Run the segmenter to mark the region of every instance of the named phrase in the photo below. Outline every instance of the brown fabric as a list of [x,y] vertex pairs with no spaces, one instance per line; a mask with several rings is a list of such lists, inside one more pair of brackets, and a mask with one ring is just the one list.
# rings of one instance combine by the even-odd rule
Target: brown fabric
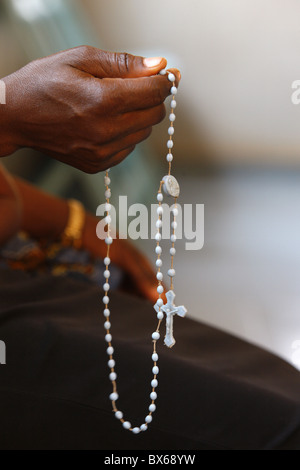
[[[300,449],[300,373],[286,363],[273,355],[221,331],[188,319],[175,318],[176,345],[170,350],[158,342],[159,366],[157,410],[148,431],[135,436],[123,429],[113,415],[108,397],[111,387],[108,377],[107,356],[105,349],[101,294],[98,288],[85,282],[47,276],[31,277],[25,273],[0,270],[0,339],[6,342],[7,364],[0,366],[0,449],[103,450],[141,449],[145,450],[190,449]],[[148,412],[152,363],[151,356],[151,334],[156,324],[155,312],[148,302],[117,292],[111,295],[112,331],[118,379],[119,407],[134,426],[142,424]]]

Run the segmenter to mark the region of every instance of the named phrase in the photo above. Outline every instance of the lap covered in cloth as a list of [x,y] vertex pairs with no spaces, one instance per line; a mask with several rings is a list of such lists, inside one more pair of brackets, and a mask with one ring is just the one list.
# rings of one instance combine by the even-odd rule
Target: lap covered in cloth
[[[47,272],[34,276],[27,272],[17,271],[2,265],[0,272],[0,339],[6,344],[6,365],[0,365],[0,449],[66,450],[181,449],[300,449],[300,373],[293,367],[274,355],[219,330],[189,319],[174,318],[177,344],[170,350],[158,342],[159,364],[157,409],[148,430],[137,435],[124,430],[111,411],[108,359],[104,338],[102,294],[96,284],[79,278],[59,277]],[[112,330],[119,395],[118,406],[134,427],[142,424],[148,412],[151,388],[152,351],[151,334],[156,326],[156,317],[152,305],[148,302],[116,290],[111,293]]]

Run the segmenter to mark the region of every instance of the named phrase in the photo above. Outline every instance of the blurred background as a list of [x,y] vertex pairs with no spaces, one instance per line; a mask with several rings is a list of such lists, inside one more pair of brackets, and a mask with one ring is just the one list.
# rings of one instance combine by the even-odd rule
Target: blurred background
[[[175,174],[181,182],[181,203],[205,204],[205,244],[201,251],[184,251],[184,240],[178,242],[176,288],[178,302],[185,304],[191,317],[222,329],[272,351],[300,369],[300,107],[292,103],[292,82],[300,78],[300,3],[296,0],[155,0],[148,2],[134,0],[0,0],[0,77],[6,76],[33,59],[82,44],[87,44],[108,50],[148,56],[166,56],[170,67],[177,67],[182,71],[175,130]],[[3,160],[10,170],[51,192],[66,197],[78,197],[94,214],[103,197],[102,175],[85,175],[26,148]],[[154,202],[157,183],[164,172],[168,120],[154,128],[152,136],[112,173],[117,194],[127,194],[132,202]],[[144,240],[139,245],[154,263],[153,242]],[[133,175],[145,175],[135,187],[130,184]]]

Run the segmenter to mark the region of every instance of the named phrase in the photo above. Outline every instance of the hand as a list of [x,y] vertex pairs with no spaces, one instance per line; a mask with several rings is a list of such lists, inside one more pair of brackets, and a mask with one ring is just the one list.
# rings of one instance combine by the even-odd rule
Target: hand
[[[116,239],[113,243],[110,256],[113,263],[121,268],[124,272],[126,276],[126,285],[132,289],[134,286],[134,291],[149,300],[154,304],[158,298],[157,288],[158,284],[155,271],[145,255],[138,250],[134,245],[127,240],[121,239]],[[86,218],[85,227],[83,233],[83,248],[87,249],[93,256],[104,259],[107,247],[103,240],[99,240],[96,234],[96,226],[100,219],[86,213]]]
[[[6,106],[1,108],[0,125],[4,123],[7,145],[2,147],[2,156],[21,147],[31,147],[56,159],[89,173],[96,173],[118,164],[134,149],[135,145],[147,138],[151,132],[152,126],[160,122],[165,116],[165,108],[163,102],[170,93],[171,85],[166,76],[157,75],[160,70],[166,67],[166,60],[162,58],[155,64],[153,59],[146,60],[133,55],[107,52],[88,46],[82,46],[31,62],[23,68],[4,79],[6,86]],[[176,85],[180,79],[180,73],[176,70],[172,70],[176,77]]]

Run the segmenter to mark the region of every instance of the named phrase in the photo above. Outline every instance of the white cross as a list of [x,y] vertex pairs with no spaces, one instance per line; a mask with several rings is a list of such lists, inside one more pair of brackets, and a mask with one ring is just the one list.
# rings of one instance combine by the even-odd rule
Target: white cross
[[186,315],[187,311],[185,307],[183,306],[176,307],[174,303],[175,294],[171,289],[166,293],[167,303],[159,307],[156,302],[155,306],[154,304],[154,308],[157,312],[161,311],[166,314],[166,333],[164,342],[166,346],[171,347],[175,344],[175,340],[173,334],[173,316],[176,314],[182,317]]

